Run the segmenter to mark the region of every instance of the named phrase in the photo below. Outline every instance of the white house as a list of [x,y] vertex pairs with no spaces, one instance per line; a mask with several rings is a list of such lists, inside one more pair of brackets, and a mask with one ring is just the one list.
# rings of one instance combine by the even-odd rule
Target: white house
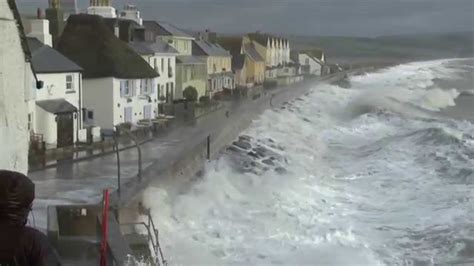
[[80,135],[84,140],[86,133],[83,128],[82,111],[82,68],[48,45],[41,43],[38,39],[29,37],[28,43],[32,56],[32,65],[39,78],[44,84],[42,89],[36,91],[35,100],[35,108],[29,112],[28,117],[29,121],[33,121],[30,125],[30,132],[35,135],[40,135],[42,140],[51,147],[63,147],[70,146],[79,141]]
[[28,141],[27,118],[27,106],[26,101],[31,88],[31,70],[29,62],[30,56],[17,7],[14,0],[8,0],[6,1],[0,1],[0,27],[2,34],[2,38],[0,38],[0,145],[1,149],[0,156],[0,169],[11,170],[26,173],[28,169]]
[[103,129],[112,129],[116,126],[125,123],[136,124],[141,120],[154,118],[155,114],[153,107],[157,105],[153,96],[156,91],[155,84],[158,73],[139,55],[124,42],[118,39],[108,27],[102,17],[92,15],[81,14],[70,16],[67,25],[64,30],[58,45],[58,50],[67,56],[83,68],[83,105],[85,109],[85,124],[99,126]]
[[301,73],[307,75],[321,76],[323,73],[323,68],[325,64],[325,57],[324,53],[320,50],[311,50],[307,51],[296,52],[292,54],[292,59],[300,64],[301,69]]
[[176,83],[176,57],[179,53],[170,45],[158,39],[154,42],[132,42],[128,44],[134,51],[141,55],[144,59],[159,75],[154,81],[154,89],[151,96],[156,104],[153,105],[153,114],[156,115],[164,114],[164,104],[173,102]]

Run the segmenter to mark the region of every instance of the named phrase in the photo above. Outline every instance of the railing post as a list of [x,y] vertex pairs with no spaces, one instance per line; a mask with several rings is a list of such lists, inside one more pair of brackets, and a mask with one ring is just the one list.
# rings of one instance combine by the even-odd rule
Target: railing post
[[119,152],[120,152],[118,143],[117,138],[117,133],[118,129],[116,126],[115,130],[116,129],[114,133],[113,132],[114,148],[116,153],[117,165],[117,179],[118,185],[117,190],[119,198],[120,200],[121,192],[121,182],[120,157]]

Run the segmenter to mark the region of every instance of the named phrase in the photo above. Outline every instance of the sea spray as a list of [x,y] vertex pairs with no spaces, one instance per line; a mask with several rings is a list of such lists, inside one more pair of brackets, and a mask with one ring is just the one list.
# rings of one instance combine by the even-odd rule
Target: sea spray
[[[272,141],[280,150],[287,171],[279,174],[270,168],[266,171],[241,171],[235,164],[236,157],[224,152],[220,158],[207,164],[203,176],[189,186],[180,189],[178,194],[171,195],[159,188],[149,188],[144,196],[144,204],[152,209],[152,213],[160,229],[163,246],[171,264],[310,264],[315,265],[444,264],[473,260],[469,247],[474,241],[472,222],[474,218],[472,162],[474,127],[471,123],[439,118],[437,110],[453,104],[458,92],[452,90],[442,90],[434,85],[434,78],[448,79],[455,70],[446,67],[448,60],[408,64],[353,78],[351,90],[325,85],[314,87],[311,93],[280,108],[266,111],[243,133],[253,139],[252,145]],[[367,106],[366,110],[353,110],[356,105]],[[366,95],[374,95],[375,100]]]

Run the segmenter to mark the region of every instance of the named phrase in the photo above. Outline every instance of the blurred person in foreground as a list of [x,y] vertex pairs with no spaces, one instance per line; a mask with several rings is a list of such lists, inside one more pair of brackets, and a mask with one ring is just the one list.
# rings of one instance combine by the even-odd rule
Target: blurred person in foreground
[[21,266],[26,265],[30,266],[43,265],[60,265],[56,254],[44,234],[37,230],[26,225],[35,195],[35,188],[33,182],[27,177],[21,173],[3,170],[0,170],[0,266]]

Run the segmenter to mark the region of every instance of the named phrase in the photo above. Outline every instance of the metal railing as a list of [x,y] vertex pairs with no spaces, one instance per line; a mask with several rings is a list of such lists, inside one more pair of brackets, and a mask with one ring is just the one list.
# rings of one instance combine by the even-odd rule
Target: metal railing
[[141,226],[145,228],[146,229],[148,245],[149,243],[152,247],[153,253],[154,262],[157,265],[167,266],[168,264],[164,257],[163,252],[160,245],[159,238],[159,232],[155,225],[153,220],[149,211],[147,211],[147,222],[143,222],[125,223],[119,225],[122,226]]

